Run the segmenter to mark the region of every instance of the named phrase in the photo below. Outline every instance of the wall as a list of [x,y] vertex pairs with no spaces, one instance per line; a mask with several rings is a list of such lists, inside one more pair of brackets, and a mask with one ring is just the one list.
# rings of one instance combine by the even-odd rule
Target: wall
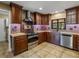
[[8,15],[0,14],[0,18],[4,18],[8,17]]
[[9,10],[10,10],[10,6],[6,4],[0,2],[0,9]]
[[[9,26],[8,33],[8,43],[9,41],[8,46],[8,51],[11,51],[11,43],[10,38],[11,30],[10,29],[11,25],[10,27],[11,21],[11,13],[10,6],[6,4],[0,2],[0,9],[5,10],[9,11],[8,12],[8,22]],[[3,17],[2,15],[1,17]]]
[[62,18],[66,18],[66,12],[65,11],[63,12],[52,14],[51,19],[51,20],[56,19]]

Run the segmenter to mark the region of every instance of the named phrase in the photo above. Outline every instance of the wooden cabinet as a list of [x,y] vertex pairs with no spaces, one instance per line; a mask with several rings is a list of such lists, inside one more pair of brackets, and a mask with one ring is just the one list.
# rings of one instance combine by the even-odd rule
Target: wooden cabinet
[[12,3],[10,4],[11,8],[11,18],[12,18],[11,22],[14,23],[21,23],[22,21],[22,6],[17,5],[17,4]]
[[34,24],[41,25],[48,25],[49,24],[50,16],[52,15],[48,14],[43,14],[35,12],[33,16],[32,14],[33,17],[32,18],[34,22]]
[[60,45],[60,42],[59,33],[47,32],[42,32],[38,34],[38,44],[45,42],[48,42],[53,44]]
[[52,37],[51,32],[46,32],[46,41],[50,43],[52,43]]
[[42,33],[38,33],[38,44],[42,43],[46,41],[46,36],[45,32],[40,32]]
[[[47,42],[58,45],[60,44],[59,37],[59,33],[56,33],[56,34],[52,32],[42,32],[38,34],[38,44],[45,42]],[[56,37],[56,35],[57,35],[57,36]]]
[[48,25],[49,23],[49,15],[47,14],[45,14],[41,16],[41,24],[44,25]]
[[74,50],[78,50],[79,52],[79,35],[73,35],[73,48]]
[[51,42],[51,33],[49,32],[42,32],[38,34],[38,44],[45,42]]
[[37,13],[36,14],[36,23],[37,25],[41,25],[41,14]]
[[11,41],[12,43],[11,47],[12,45],[12,49],[14,54],[15,55],[19,54],[27,50],[28,48],[28,44],[26,35],[24,35],[20,36],[12,37]]
[[79,23],[79,5],[77,8],[77,13],[76,11],[77,16],[75,17],[77,17],[77,21],[76,21],[78,25]]
[[78,25],[79,21],[79,6],[75,7],[67,9],[66,10],[66,23],[69,24],[76,24],[77,23]]
[[35,14],[35,13],[31,13],[31,17],[34,25],[35,23],[36,25]]

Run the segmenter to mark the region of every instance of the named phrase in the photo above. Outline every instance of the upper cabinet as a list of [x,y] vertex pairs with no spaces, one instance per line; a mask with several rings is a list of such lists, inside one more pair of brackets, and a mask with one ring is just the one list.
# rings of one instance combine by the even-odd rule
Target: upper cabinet
[[41,20],[41,24],[45,25],[49,25],[50,16],[52,15],[48,14],[44,14],[46,15],[42,15]]
[[41,14],[37,13],[36,12],[35,17],[36,23],[37,25],[41,25]]
[[12,3],[10,4],[11,8],[11,19],[12,17],[11,23],[21,23],[22,21],[22,6],[17,5],[17,4]]
[[34,24],[41,25],[48,25],[49,24],[50,16],[52,15],[48,14],[42,14],[35,12],[33,13],[32,14],[32,19]]
[[79,22],[79,6],[75,7],[67,9],[66,10],[66,24],[78,24]]

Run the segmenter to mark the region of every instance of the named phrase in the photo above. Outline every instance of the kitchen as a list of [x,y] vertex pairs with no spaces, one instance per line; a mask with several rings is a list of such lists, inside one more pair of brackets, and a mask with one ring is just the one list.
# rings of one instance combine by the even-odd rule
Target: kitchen
[[[40,58],[41,56],[42,58],[46,57],[47,54],[48,57],[52,57],[52,58],[56,56],[57,57],[61,58],[62,57],[62,58],[69,57],[73,58],[75,57],[79,57],[79,30],[78,32],[79,26],[79,22],[78,18],[79,14],[79,8],[78,4],[79,5],[77,1],[73,2],[72,1],[68,3],[68,1],[62,2],[52,2],[54,1],[50,2],[50,1],[48,2],[27,2],[29,1],[23,2],[19,2],[21,1],[15,2],[16,1],[12,2],[4,2],[2,3],[6,3],[10,5],[11,11],[11,22],[10,26],[11,24],[10,31],[11,29],[9,47],[11,48],[10,51],[11,51],[13,55],[12,57],[23,57],[27,58],[28,56],[33,58],[36,57]],[[61,50],[61,51],[65,51],[66,50],[67,52],[70,51],[72,52],[68,54],[66,52],[66,56],[65,54],[63,54],[64,56],[60,56],[62,55],[58,53],[60,52],[56,52],[56,55],[55,56],[51,55],[46,52],[47,51],[52,54],[55,53],[53,49],[52,48]],[[32,10],[34,9],[28,9],[34,7],[36,3],[38,6],[35,7],[38,7],[40,5],[44,3],[46,5],[42,7],[41,8],[40,6],[38,10],[36,9]],[[48,7],[50,6],[49,10],[52,6],[53,13],[50,12],[46,10],[43,10],[43,7]],[[54,5],[55,3],[60,5],[60,6],[60,10],[64,9],[62,10],[64,11],[56,11],[59,10],[59,9],[56,10],[54,10],[56,5]],[[37,54],[33,55],[34,54],[33,51],[37,51],[38,50]],[[77,52],[72,55],[69,55],[74,52],[75,52]],[[49,50],[53,51],[52,53],[48,51]],[[23,4],[26,3],[27,3],[27,6],[25,5]],[[39,50],[40,49],[41,49],[40,51],[42,51],[40,54]],[[28,6],[30,6],[29,5],[33,7],[31,7],[28,8]],[[26,9],[24,9],[25,6],[27,7]],[[43,56],[41,53],[43,52]],[[45,51],[44,53],[44,51],[41,50],[45,50]],[[74,4],[69,4],[71,3],[72,3]],[[31,55],[28,54],[32,53],[31,54]],[[66,4],[67,2],[68,4]],[[64,5],[64,7],[62,6]],[[62,9],[61,7],[63,7]],[[32,5],[33,3],[33,6]],[[66,6],[67,5],[69,6]],[[45,49],[44,48],[45,46]],[[23,54],[24,53],[26,54]],[[45,52],[45,55],[44,54]]]

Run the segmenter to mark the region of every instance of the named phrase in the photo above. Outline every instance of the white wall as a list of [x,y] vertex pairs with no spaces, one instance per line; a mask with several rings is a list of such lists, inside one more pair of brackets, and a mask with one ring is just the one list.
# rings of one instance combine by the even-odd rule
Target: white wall
[[11,32],[10,34],[11,31],[10,29],[11,19],[11,15],[10,6],[6,4],[4,4],[0,2],[0,9],[2,9],[8,11],[8,15],[7,13],[8,17],[7,25],[9,25],[8,34],[8,51],[11,51],[11,45],[10,36]]
[[4,24],[4,19],[1,19],[0,17],[0,42],[3,41],[5,41],[5,35]]
[[[0,13],[0,41],[5,41],[6,40],[6,36],[5,27],[4,21],[7,20],[7,22],[6,24],[8,25],[8,21],[7,17],[8,19],[8,15],[2,14]],[[0,10],[1,13],[3,11]]]
[[8,21],[9,25],[8,33],[9,31],[8,36],[8,42],[9,40],[8,47],[8,51],[11,51],[11,40],[10,42],[11,38],[10,39],[11,31],[11,12],[10,10],[8,15],[9,17],[9,23]]

